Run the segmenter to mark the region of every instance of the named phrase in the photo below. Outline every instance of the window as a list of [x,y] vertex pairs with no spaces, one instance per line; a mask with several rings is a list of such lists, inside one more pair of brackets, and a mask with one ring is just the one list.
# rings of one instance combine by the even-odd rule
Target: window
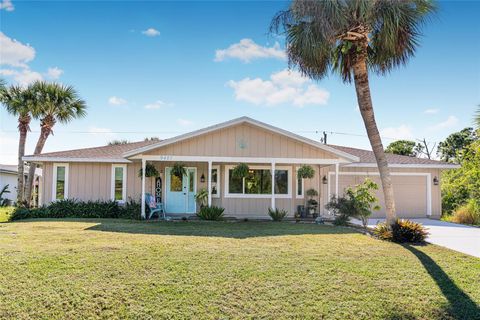
[[[272,191],[272,179],[271,170],[267,167],[258,167],[260,166],[251,167],[246,178],[237,178],[233,176],[233,170],[234,166],[228,166],[226,170],[225,184],[227,185],[225,189],[226,197],[265,198],[270,198]],[[280,167],[275,169],[275,178],[274,185],[276,197],[288,197],[290,194],[290,170],[284,167]]]
[[170,175],[170,191],[175,192],[180,192],[182,191],[183,183],[183,176],[179,177],[175,175],[171,174]]
[[304,179],[300,178],[298,175],[298,169],[297,167],[297,171],[296,188],[296,198],[304,198]]
[[126,165],[113,165],[112,168],[112,186],[111,184],[112,192],[111,190],[112,196],[112,200],[120,202],[125,202],[126,200]]
[[52,201],[61,200],[68,198],[68,171],[69,165],[67,164],[55,163],[53,167],[53,178],[52,197]]
[[212,197],[217,198],[221,197],[220,196],[220,166],[212,166],[211,188],[211,191]]
[[195,171],[193,170],[189,170],[189,192],[194,192],[195,173]]

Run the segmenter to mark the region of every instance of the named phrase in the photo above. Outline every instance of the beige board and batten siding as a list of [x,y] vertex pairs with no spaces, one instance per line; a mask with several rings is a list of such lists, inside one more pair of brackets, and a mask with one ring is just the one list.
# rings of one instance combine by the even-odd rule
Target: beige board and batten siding
[[288,137],[245,123],[207,133],[155,149],[144,153],[146,155],[165,155],[188,156],[237,157],[278,158],[332,159],[338,159],[338,156],[329,152]]
[[[440,178],[440,169],[418,168],[391,168],[393,186],[397,215],[406,218],[423,218],[427,216],[428,201],[427,190],[428,192],[427,179],[430,179],[431,191],[431,218],[439,218],[441,215],[441,194],[440,185],[434,185],[432,181],[434,177]],[[339,174],[339,192],[341,196],[347,187],[358,185],[368,178],[377,183],[380,188],[375,192],[382,209],[371,214],[373,218],[385,218],[385,209],[383,192],[381,188],[381,183],[378,172],[375,168],[344,167],[339,171],[348,174]],[[330,193],[332,196],[335,192],[335,183],[334,166],[322,168],[321,176],[327,176],[329,180],[329,184],[323,186],[323,202],[328,202],[328,185],[330,185]],[[365,175],[358,175],[364,171]],[[402,175],[395,175],[399,173]],[[429,176],[423,174],[430,174]]]

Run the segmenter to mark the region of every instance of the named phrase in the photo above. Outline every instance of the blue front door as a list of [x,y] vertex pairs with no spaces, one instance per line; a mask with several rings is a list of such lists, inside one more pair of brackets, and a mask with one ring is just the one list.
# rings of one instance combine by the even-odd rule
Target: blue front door
[[171,175],[171,168],[167,167],[165,171],[166,181],[166,204],[165,208],[167,213],[196,213],[196,207],[195,198],[196,190],[196,168],[187,168],[187,174],[182,177]]

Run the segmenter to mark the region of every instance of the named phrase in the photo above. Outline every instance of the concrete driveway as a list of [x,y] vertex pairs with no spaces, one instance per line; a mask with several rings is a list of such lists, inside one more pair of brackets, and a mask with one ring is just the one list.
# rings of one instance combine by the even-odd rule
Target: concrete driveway
[[[480,258],[480,228],[473,227],[457,224],[436,220],[423,218],[425,219],[409,219],[421,223],[426,227],[427,227],[430,234],[427,239],[428,242]],[[369,219],[369,227],[374,227],[379,222],[383,222],[385,219]],[[353,222],[362,224],[358,220]]]

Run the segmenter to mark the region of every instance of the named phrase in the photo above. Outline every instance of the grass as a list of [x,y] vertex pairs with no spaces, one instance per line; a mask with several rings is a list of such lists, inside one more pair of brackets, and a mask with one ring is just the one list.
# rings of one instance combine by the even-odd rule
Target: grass
[[0,207],[0,223],[8,221],[8,218],[10,214],[14,209],[14,207]]
[[374,239],[346,228],[304,224],[264,222],[179,222],[153,223],[118,220],[34,220],[0,224],[0,319],[23,319],[32,318],[55,319],[75,318],[142,319],[172,318],[179,319],[240,319],[251,318],[274,319],[480,319],[480,259],[432,245],[420,246],[403,246]]

